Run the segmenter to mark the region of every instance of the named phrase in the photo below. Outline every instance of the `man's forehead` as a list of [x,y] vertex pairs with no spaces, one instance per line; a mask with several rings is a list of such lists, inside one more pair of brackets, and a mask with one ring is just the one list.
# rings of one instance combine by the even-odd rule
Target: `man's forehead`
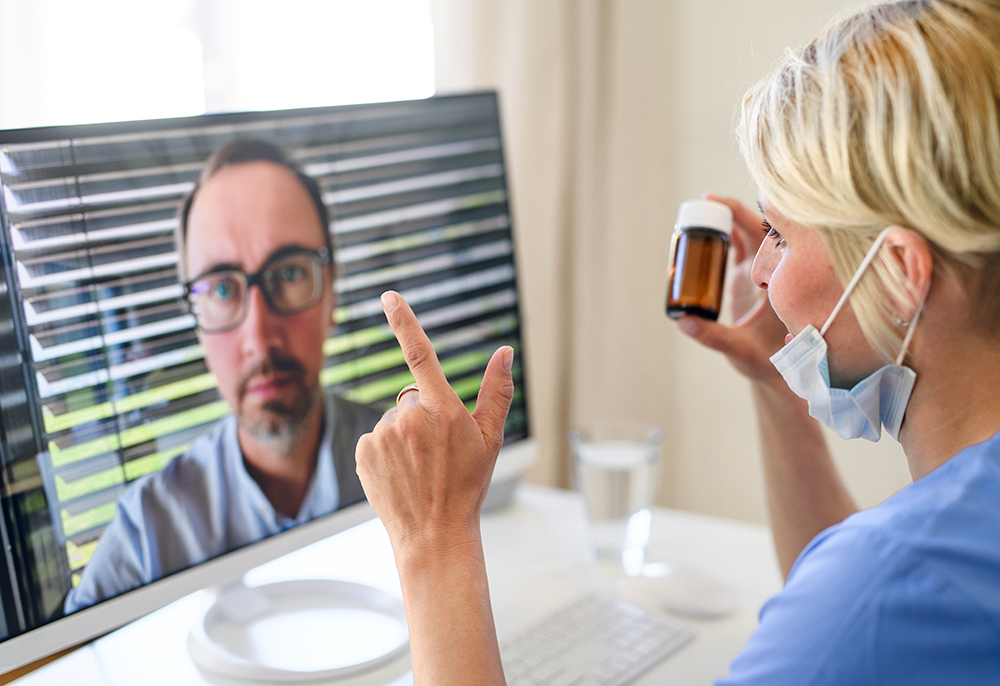
[[185,248],[188,276],[194,276],[221,264],[234,265],[253,272],[277,249],[284,245],[294,244],[317,248],[325,244],[322,226],[309,193],[295,175],[286,168],[271,162],[256,161],[237,164],[222,169],[205,182],[196,195],[190,211]]

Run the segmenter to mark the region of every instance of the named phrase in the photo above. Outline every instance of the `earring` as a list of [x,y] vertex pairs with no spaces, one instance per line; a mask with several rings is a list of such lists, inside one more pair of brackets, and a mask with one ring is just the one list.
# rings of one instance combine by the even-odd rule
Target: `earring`
[[893,320],[895,325],[900,328],[906,328],[910,325],[910,321],[902,319],[899,315],[894,315]]

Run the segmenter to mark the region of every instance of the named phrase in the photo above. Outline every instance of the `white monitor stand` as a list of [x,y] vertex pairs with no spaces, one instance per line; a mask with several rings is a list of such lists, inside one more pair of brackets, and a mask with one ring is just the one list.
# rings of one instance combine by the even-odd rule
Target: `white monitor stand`
[[188,638],[188,650],[193,660],[203,672],[230,678],[282,683],[339,679],[369,671],[392,662],[408,651],[408,633],[405,612],[400,599],[372,586],[333,579],[296,579],[251,586],[236,583],[217,591],[215,599],[192,628]]

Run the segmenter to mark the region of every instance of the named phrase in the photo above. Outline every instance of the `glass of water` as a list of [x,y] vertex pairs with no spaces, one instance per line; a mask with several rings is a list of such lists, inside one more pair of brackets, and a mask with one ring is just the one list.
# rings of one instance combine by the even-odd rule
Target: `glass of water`
[[650,603],[670,612],[691,618],[708,619],[726,617],[740,608],[739,596],[727,585],[703,571],[664,560],[648,560],[646,552],[661,463],[660,448],[663,438],[662,429],[643,421],[622,419],[598,421],[570,432],[568,437],[573,451],[575,485],[584,498],[598,559],[612,563],[603,568],[614,575],[612,582],[614,592],[625,600]]
[[660,445],[664,437],[661,429],[640,419],[599,420],[581,428],[570,431],[568,436],[573,452],[575,486],[584,497],[598,558],[621,563],[629,575],[642,568],[650,532],[651,510],[655,500],[660,470]]

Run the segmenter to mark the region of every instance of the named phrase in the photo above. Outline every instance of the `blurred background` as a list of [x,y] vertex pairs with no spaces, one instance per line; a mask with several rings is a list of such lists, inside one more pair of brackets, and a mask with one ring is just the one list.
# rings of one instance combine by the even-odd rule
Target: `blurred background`
[[[536,483],[570,486],[567,429],[597,417],[637,417],[659,424],[665,433],[661,504],[757,522],[765,521],[756,425],[748,387],[722,357],[685,339],[663,313],[669,238],[678,204],[708,189],[754,203],[755,195],[731,133],[741,94],[789,47],[806,42],[837,14],[859,4],[845,1],[729,0],[287,0],[277,3],[260,0],[0,0],[0,129],[420,98],[435,94],[494,88],[500,93],[525,321],[528,400],[541,457],[527,477]],[[874,505],[910,481],[899,445],[886,436],[878,445],[828,436],[851,491],[863,506]]]

